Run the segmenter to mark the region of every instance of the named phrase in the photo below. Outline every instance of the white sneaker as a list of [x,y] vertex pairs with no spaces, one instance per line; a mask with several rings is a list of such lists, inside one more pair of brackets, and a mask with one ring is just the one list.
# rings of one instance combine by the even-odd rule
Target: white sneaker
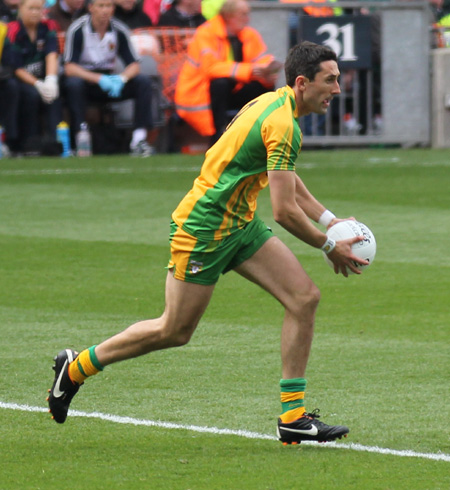
[[150,146],[145,140],[141,140],[137,145],[133,146],[129,149],[131,149],[130,156],[141,157],[148,157],[154,155],[156,152],[154,148],[155,147]]

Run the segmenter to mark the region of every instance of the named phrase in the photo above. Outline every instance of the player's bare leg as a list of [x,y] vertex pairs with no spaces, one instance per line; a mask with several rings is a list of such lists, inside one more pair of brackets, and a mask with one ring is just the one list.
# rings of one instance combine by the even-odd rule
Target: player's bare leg
[[291,250],[280,240],[276,237],[272,237],[249,259],[234,269],[241,275],[262,287],[277,299],[285,308],[281,337],[282,376],[287,379],[291,378],[304,377],[313,338],[315,313],[320,297],[320,292],[306,273]]
[[198,323],[210,300],[214,287],[188,283],[178,280],[169,271],[166,282],[166,304],[164,312],[159,318],[142,321],[132,325],[125,330],[98,345],[82,351],[80,355],[69,348],[60,352],[55,358],[55,378],[47,399],[49,403],[49,408],[55,421],[62,424],[66,419],[70,403],[86,377],[96,373],[108,364],[136,357],[157,350],[184,345],[188,342],[197,327]]
[[184,345],[189,341],[197,326],[211,298],[215,285],[207,286],[185,282],[175,279],[169,271],[166,282],[166,305],[162,316],[158,318],[137,322],[118,334],[98,345],[95,350],[98,359],[102,366],[139,356],[157,350]]
[[310,353],[313,337],[315,314],[320,298],[319,291],[302,267],[293,253],[276,237],[272,237],[249,259],[235,269],[240,274],[264,288],[276,298],[285,308],[281,337],[282,379],[280,383],[282,404],[290,407],[278,418],[277,434],[283,444],[299,444],[302,440],[331,441],[346,435],[350,430],[344,426],[331,426],[318,421],[318,410],[308,414],[304,408],[303,400],[306,383],[304,376]]

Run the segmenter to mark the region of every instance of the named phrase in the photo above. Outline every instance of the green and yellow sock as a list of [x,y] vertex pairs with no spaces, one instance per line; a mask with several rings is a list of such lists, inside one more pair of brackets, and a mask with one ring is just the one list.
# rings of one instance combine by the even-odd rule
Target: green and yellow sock
[[280,380],[281,399],[282,413],[279,417],[283,423],[289,423],[294,421],[303,416],[306,411],[304,407],[304,398],[306,386],[306,379],[302,378],[295,378],[291,379],[284,379]]
[[73,362],[69,366],[69,376],[72,382],[76,383],[80,385],[85,381],[85,379],[103,370],[103,366],[99,362],[95,353],[95,345],[87,349],[83,350]]

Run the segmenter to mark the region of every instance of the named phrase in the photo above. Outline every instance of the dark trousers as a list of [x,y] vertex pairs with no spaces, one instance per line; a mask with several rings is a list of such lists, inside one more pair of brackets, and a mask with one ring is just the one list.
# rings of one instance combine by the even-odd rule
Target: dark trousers
[[18,140],[18,126],[17,122],[19,101],[19,91],[14,83],[12,78],[8,78],[0,81],[0,124],[3,128],[5,132],[7,143],[11,140]]
[[219,138],[225,129],[230,120],[230,111],[238,111],[247,103],[258,96],[270,90],[265,87],[260,83],[256,81],[245,84],[237,91],[234,90],[237,84],[236,80],[229,78],[220,78],[211,80],[210,85],[211,106],[216,133],[211,138],[211,144],[215,143]]
[[63,82],[64,97],[70,114],[70,124],[73,132],[78,132],[80,126],[86,119],[86,109],[88,102],[110,102],[131,99],[135,99],[134,128],[152,128],[151,97],[151,82],[149,77],[144,75],[139,75],[128,81],[123,88],[121,96],[117,98],[113,98],[103,91],[98,84],[93,84],[77,77],[64,77]]
[[[45,104],[42,100],[36,88],[19,80],[15,76],[0,82],[1,100],[1,117],[5,130],[7,143],[13,151],[19,151],[23,149],[28,141],[32,138],[38,138],[44,135],[51,139],[56,139],[56,128],[61,119],[61,108],[59,98],[51,104]],[[42,122],[44,126],[42,129]]]

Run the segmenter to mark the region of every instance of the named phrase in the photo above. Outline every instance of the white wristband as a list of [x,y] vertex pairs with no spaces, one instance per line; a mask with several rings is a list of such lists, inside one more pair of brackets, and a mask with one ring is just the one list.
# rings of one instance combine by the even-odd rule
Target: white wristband
[[331,211],[327,210],[325,210],[320,217],[318,221],[318,223],[324,226],[325,227],[327,227],[334,218],[336,218],[336,217]]
[[125,75],[121,74],[119,76],[123,83],[126,84],[128,81],[129,80]]
[[321,249],[324,253],[328,255],[334,249],[336,245],[336,241],[334,239],[327,237],[327,239]]

